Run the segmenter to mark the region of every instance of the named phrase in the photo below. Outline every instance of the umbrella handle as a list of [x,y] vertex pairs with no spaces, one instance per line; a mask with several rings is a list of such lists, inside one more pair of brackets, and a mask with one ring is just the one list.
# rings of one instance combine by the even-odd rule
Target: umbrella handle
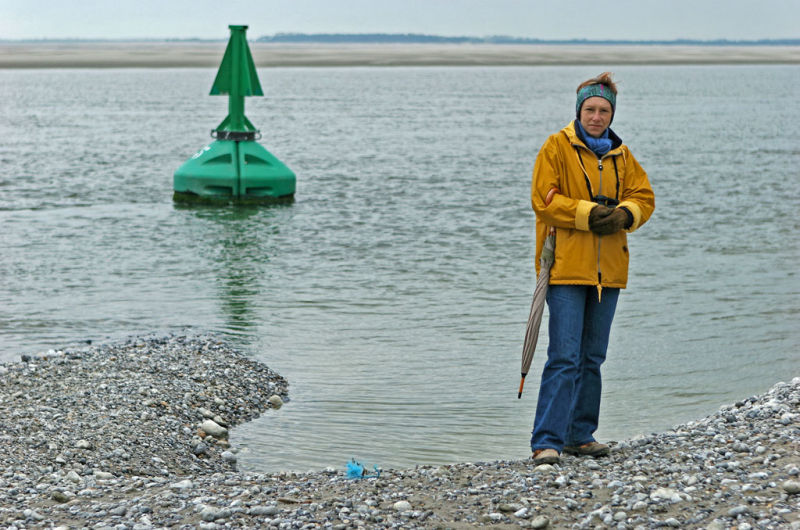
[[526,374],[524,374],[521,376],[520,387],[519,385],[518,395],[518,399],[521,399],[521,397],[525,380]]
[[545,200],[545,206],[549,206],[549,205],[552,201],[555,194],[560,194],[560,190],[559,189],[554,187],[547,194]]
[[[548,192],[545,198],[545,206],[549,206],[553,199],[556,194],[560,194],[560,190],[554,187]],[[550,227],[548,234],[555,234],[555,227]]]

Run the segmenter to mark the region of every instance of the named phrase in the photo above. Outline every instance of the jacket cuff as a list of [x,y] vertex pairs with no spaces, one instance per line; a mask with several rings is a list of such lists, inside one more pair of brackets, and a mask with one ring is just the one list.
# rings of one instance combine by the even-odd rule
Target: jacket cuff
[[579,200],[575,217],[575,226],[577,230],[589,231],[589,215],[591,211],[597,204],[591,201]]
[[628,232],[632,232],[636,230],[640,225],[642,216],[641,211],[637,204],[629,201],[622,201],[618,206],[618,208],[624,208],[633,216],[633,221],[631,225],[625,229]]
[[619,208],[626,213],[627,219],[623,228],[627,230],[628,229],[633,225],[634,219],[634,218],[628,207],[624,206],[623,206]]

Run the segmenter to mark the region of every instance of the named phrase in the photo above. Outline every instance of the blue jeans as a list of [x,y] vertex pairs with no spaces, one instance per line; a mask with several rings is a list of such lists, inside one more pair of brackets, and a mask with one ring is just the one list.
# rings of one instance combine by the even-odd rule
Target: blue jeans
[[602,292],[602,302],[598,304],[597,287],[576,285],[550,285],[546,298],[549,309],[549,336],[548,357],[542,375],[531,441],[532,450],[551,448],[561,452],[564,446],[577,446],[594,441],[593,433],[597,430],[601,392],[601,379],[600,366],[605,361],[610,331],[620,290],[616,288],[605,288]]

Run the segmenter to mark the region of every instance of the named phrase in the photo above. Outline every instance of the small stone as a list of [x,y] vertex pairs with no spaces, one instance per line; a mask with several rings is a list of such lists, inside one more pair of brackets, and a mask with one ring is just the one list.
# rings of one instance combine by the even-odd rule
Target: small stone
[[195,445],[192,450],[193,454],[197,456],[205,455],[208,451],[208,447],[205,443],[201,442]]
[[209,419],[213,418],[214,414],[214,413],[208,409],[201,407],[199,409],[198,407],[198,411],[205,419]]
[[276,506],[254,506],[249,509],[248,512],[249,515],[264,516],[273,516],[279,514],[281,510]]
[[537,529],[542,529],[548,527],[550,523],[549,519],[545,516],[541,515],[533,519],[530,524],[530,528]]
[[710,523],[706,526],[706,530],[725,530],[726,527],[724,523],[718,519],[715,519]]
[[656,501],[665,500],[671,503],[677,503],[682,501],[680,494],[676,491],[670,488],[659,488],[650,494],[650,499]]
[[393,509],[400,512],[408,511],[412,509],[411,505],[408,501],[404,500],[400,501],[394,502]]
[[613,519],[618,522],[625,521],[627,518],[627,513],[623,511],[619,511],[614,514]]
[[110,480],[114,478],[114,476],[112,473],[101,471],[94,471],[94,476],[96,480]]
[[555,467],[553,465],[549,464],[542,464],[540,465],[539,465],[534,468],[534,472],[548,472],[555,471]]
[[514,516],[521,519],[525,519],[531,516],[530,515],[528,508],[525,508],[525,507],[520,509],[514,513]]
[[672,517],[665,520],[664,523],[667,526],[675,528],[679,528],[681,525],[679,521],[676,518]]
[[75,447],[79,449],[89,450],[93,449],[92,443],[86,440],[82,439],[76,442]]
[[231,510],[225,508],[221,509],[217,509],[213,507],[209,506],[205,506],[201,511],[200,516],[203,521],[210,522],[216,521],[216,520],[230,517],[232,513]]
[[65,478],[70,481],[75,483],[79,483],[83,481],[82,480],[76,471],[72,470],[70,470],[67,474]]
[[792,480],[788,480],[783,482],[782,487],[787,493],[792,495],[800,493],[800,481]]
[[738,515],[742,515],[748,513],[750,511],[748,506],[744,505],[740,505],[730,509],[728,512],[728,516],[731,517],[737,517]]
[[273,395],[268,399],[268,403],[275,409],[280,409],[283,405],[284,403],[282,399],[279,395]]
[[284,496],[286,497],[278,497],[277,500],[278,502],[286,504],[296,504],[300,503],[300,500],[296,498],[292,497],[288,497]]
[[737,442],[733,444],[732,449],[737,452],[745,453],[749,452],[749,447],[745,444],[741,442]]
[[63,503],[69,502],[71,500],[75,497],[74,493],[67,491],[62,491],[56,490],[50,495],[56,502]]
[[203,521],[209,522],[213,522],[217,517],[217,510],[210,507],[206,507],[201,511],[200,516]]
[[229,451],[224,451],[221,455],[222,459],[226,462],[230,464],[234,464],[237,462],[237,458],[235,454],[233,452]]
[[200,428],[207,434],[216,438],[223,438],[227,437],[228,431],[227,429],[221,426],[212,420],[206,420],[201,423]]
[[190,479],[186,479],[170,484],[169,488],[179,490],[185,490],[193,488],[193,483]]

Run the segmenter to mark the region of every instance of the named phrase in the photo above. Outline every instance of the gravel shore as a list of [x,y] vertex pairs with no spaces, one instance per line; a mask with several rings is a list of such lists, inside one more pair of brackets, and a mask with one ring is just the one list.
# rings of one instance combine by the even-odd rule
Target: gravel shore
[[280,406],[288,397],[288,382],[267,367],[243,356],[213,336],[189,337],[136,338],[108,345],[80,347],[28,357],[19,362],[0,365],[0,528],[113,528],[117,529],[178,528],[464,528],[482,525],[504,528],[660,528],[757,529],[800,528],[800,378],[777,384],[767,392],[723,407],[715,414],[659,434],[644,435],[613,444],[611,456],[599,459],[564,457],[559,465],[534,466],[529,460],[485,462],[384,470],[378,478],[348,480],[340,468],[310,473],[253,474],[236,470],[236,449],[227,442],[227,429]]

